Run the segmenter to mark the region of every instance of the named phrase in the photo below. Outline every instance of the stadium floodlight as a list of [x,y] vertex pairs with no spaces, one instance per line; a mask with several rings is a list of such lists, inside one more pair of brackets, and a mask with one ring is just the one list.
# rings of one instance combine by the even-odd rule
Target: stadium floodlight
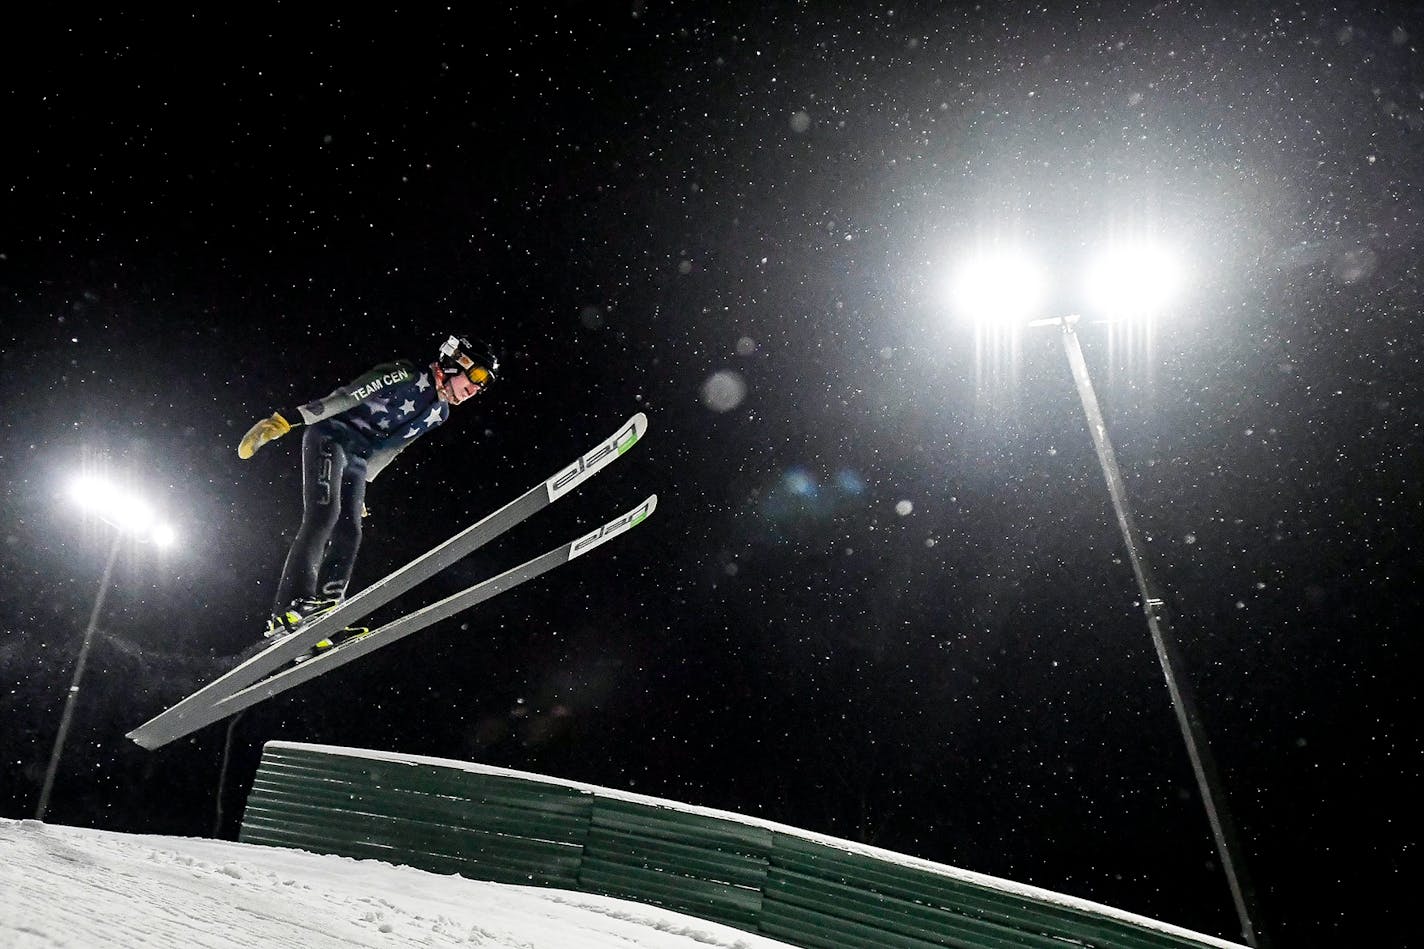
[[164,547],[170,546],[176,539],[176,534],[171,526],[162,522],[149,504],[101,478],[86,475],[77,478],[70,483],[69,496],[80,508],[94,515],[126,535]]
[[[1130,506],[1124,482],[1078,338],[1079,315],[1068,311],[1046,315],[1046,283],[1031,258],[1019,251],[1003,250],[970,258],[954,273],[951,304],[957,313],[981,324],[987,322],[1016,326],[1058,326],[1060,334],[1132,569],[1149,629],[1247,943],[1254,948],[1259,945],[1253,914],[1254,895],[1237,854],[1239,845],[1201,718],[1187,680],[1177,672],[1182,665],[1163,597],[1148,566],[1145,541]],[[1139,319],[1163,314],[1182,289],[1185,273],[1181,260],[1163,246],[1142,242],[1106,245],[1087,267],[1084,305],[1098,318],[1110,320]]]
[[957,314],[976,323],[991,323],[1009,326],[1022,325],[1039,315],[1044,304],[1046,283],[1042,270],[1032,256],[1019,248],[997,248],[979,253],[962,262],[952,276],[949,289],[951,306]]
[[1167,247],[1150,243],[1118,243],[1101,248],[1088,266],[1085,277],[1085,303],[1094,314],[1110,320],[1123,320],[1149,318],[1160,314],[1176,299],[1182,288],[1184,269],[1181,259]]

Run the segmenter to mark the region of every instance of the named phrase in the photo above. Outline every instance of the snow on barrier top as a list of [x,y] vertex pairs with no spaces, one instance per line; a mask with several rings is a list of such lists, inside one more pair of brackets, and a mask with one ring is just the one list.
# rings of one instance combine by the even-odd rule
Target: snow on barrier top
[[1105,949],[1241,949],[1240,945],[1082,899],[768,821],[619,790],[468,762],[342,747],[275,741],[267,743],[243,820],[240,840],[375,859],[486,880],[560,887],[653,903],[807,947],[892,946],[910,949],[1022,946],[1059,949],[1066,944]]

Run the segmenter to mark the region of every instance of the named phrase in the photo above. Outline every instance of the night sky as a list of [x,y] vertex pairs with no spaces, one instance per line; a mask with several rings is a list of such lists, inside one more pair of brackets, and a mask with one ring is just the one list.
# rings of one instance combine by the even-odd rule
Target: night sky
[[[754,815],[1080,896],[1233,939],[1239,930],[1071,377],[1054,329],[983,335],[948,312],[944,274],[967,248],[1010,239],[1035,246],[1054,269],[1053,315],[1077,309],[1078,268],[1101,238],[1156,234],[1186,248],[1192,279],[1168,318],[1130,331],[1087,322],[1080,335],[1242,839],[1266,934],[1276,946],[1409,945],[1418,929],[1394,893],[1419,872],[1417,856],[1419,593],[1424,196],[1424,25],[1404,8],[1285,4],[1240,12],[1202,3],[1074,5],[543,3],[485,13],[408,9],[309,17],[290,5],[9,21],[0,48],[0,815],[31,817],[111,534],[64,499],[70,475],[103,470],[143,491],[182,533],[172,552],[133,545],[120,557],[47,820],[124,831],[233,837],[264,740],[306,740],[482,761]],[[394,617],[571,539],[658,493],[655,517],[588,557],[241,716],[223,782],[223,725],[150,754],[122,735],[221,672],[258,635],[301,508],[297,436],[239,461],[238,437],[268,412],[316,397],[393,357],[427,362],[451,332],[490,338],[505,354],[505,378],[408,451],[372,487],[357,587],[379,578],[545,478],[639,409],[651,420],[647,440],[593,482],[383,611]]]

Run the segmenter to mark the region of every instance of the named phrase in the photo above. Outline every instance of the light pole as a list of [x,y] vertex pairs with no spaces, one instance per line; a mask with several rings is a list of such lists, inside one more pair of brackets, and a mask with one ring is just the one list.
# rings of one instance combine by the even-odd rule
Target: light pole
[[92,512],[115,529],[100,584],[83,637],[42,786],[35,816],[39,821],[44,819],[83,678],[91,645],[111,582],[114,568],[125,537],[133,537],[162,546],[169,546],[175,538],[172,529],[158,521],[147,506],[138,499],[125,495],[107,483],[91,478],[82,478],[71,485],[70,496],[79,506]]
[[[1059,326],[1066,354],[1136,582],[1145,617],[1221,861],[1244,938],[1250,946],[1263,949],[1267,944],[1255,921],[1255,897],[1243,863],[1238,857],[1239,841],[1201,719],[1187,682],[1177,674],[1181,662],[1163,599],[1147,561],[1145,545],[1130,506],[1123,479],[1076,332],[1078,315],[1028,321],[1027,326]],[[1104,253],[1090,271],[1090,293],[1109,317],[1150,313],[1162,305],[1175,287],[1176,269],[1161,252],[1146,248]],[[1043,285],[1027,257],[1017,253],[971,261],[960,273],[955,295],[960,308],[977,317],[993,312],[1019,324],[1041,304]]]

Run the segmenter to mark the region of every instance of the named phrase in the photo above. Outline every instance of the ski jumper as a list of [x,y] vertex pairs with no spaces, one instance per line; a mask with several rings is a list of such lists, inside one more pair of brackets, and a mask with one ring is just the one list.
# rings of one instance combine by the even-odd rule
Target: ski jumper
[[409,443],[447,420],[450,406],[439,398],[431,371],[404,360],[381,364],[324,397],[282,414],[289,418],[299,418],[307,425],[302,438],[303,520],[287,556],[275,596],[274,614],[280,614],[297,597],[343,598],[350,581],[362,535],[361,523],[366,487]]

